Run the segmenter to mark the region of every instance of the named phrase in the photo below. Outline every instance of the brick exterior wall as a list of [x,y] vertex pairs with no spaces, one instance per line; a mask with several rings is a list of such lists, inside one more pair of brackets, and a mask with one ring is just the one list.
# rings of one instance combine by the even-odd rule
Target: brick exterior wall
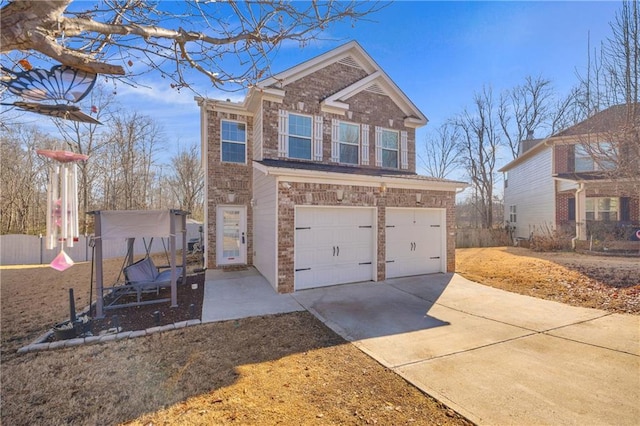
[[566,173],[575,171],[574,145],[555,145],[554,148],[555,163],[553,173],[555,174]]
[[[295,206],[302,205],[377,207],[378,232],[377,279],[384,280],[386,263],[385,240],[386,207],[445,208],[447,225],[446,232],[447,272],[455,271],[455,193],[451,191],[421,191],[414,189],[389,188],[383,194],[378,186],[359,186],[297,182],[291,178],[289,188],[278,185],[278,251],[277,255],[278,275],[278,292],[285,293],[294,291]],[[320,103],[329,96],[366,77],[365,70],[338,63],[334,63],[284,87],[285,96],[282,102],[262,101],[262,129],[254,129],[262,132],[263,158],[278,159],[278,142],[279,110],[323,117],[323,163],[336,164],[331,162],[331,119],[370,125],[369,144],[370,168],[375,168],[375,126],[407,132],[408,140],[408,173],[414,173],[416,166],[416,152],[415,129],[404,126],[405,115],[391,98],[381,94],[367,91],[361,92],[348,99],[351,120],[344,116],[322,112]],[[249,114],[244,116],[216,110],[216,103],[207,114],[208,148],[208,171],[207,206],[208,210],[207,259],[209,268],[217,268],[216,257],[216,207],[224,205],[245,205],[247,212],[247,265],[253,265],[253,217],[251,203],[252,195],[253,121]],[[247,164],[222,163],[220,152],[221,147],[220,126],[221,118],[247,122]],[[344,200],[337,201],[336,189],[344,189]],[[422,204],[416,205],[416,192],[422,193]],[[235,201],[229,204],[227,197],[231,193],[235,194]],[[304,102],[304,107],[299,111],[299,102]],[[224,103],[220,103],[220,109],[225,110]]]
[[[377,207],[377,243],[378,247],[377,262],[377,281],[385,280],[386,253],[385,249],[386,207],[437,208],[446,208],[447,262],[447,272],[455,272],[455,193],[438,191],[418,191],[411,189],[402,189],[390,188],[385,192],[381,192],[379,186],[356,186],[290,182],[290,189],[279,185],[278,208],[279,225],[278,230],[278,268],[279,272],[278,281],[278,292],[283,293],[294,292],[294,278],[295,206],[303,205],[310,206],[328,206]],[[342,201],[337,200],[336,189],[343,189],[344,197]],[[422,193],[422,204],[416,204],[416,196],[418,192]]]
[[[252,231],[253,227],[253,217],[250,202],[252,198],[252,175],[253,171],[251,158],[253,146],[251,142],[252,128],[252,121],[251,117],[215,111],[207,111],[208,153],[207,161],[208,169],[207,203],[208,213],[208,231],[206,236],[207,252],[207,264],[209,268],[218,268],[217,259],[216,235],[217,231],[216,211],[218,206],[232,205],[237,206],[245,206],[247,213],[247,265],[252,265],[253,241]],[[246,123],[247,145],[247,164],[221,162],[221,123],[222,119],[237,121]],[[232,202],[228,202],[228,194],[234,194],[236,199]],[[239,265],[228,265],[223,268],[238,269]]]
[[[341,114],[322,113],[320,102],[329,96],[363,78],[367,75],[361,70],[348,66],[336,63],[329,66],[284,87],[286,94],[283,103],[271,102],[264,102],[263,123],[264,158],[278,158],[278,109],[286,110],[292,113],[323,116],[323,160],[319,163],[332,164],[337,164],[330,161],[331,157],[331,120],[335,119],[356,124],[369,124],[369,167],[375,168],[375,125],[388,129],[407,132],[408,140],[408,172],[414,173],[416,168],[415,129],[404,127],[404,114],[390,98],[384,95],[366,91],[360,92],[349,99],[349,109],[353,114],[351,120]],[[303,102],[305,107],[301,110],[297,109],[299,102]],[[389,119],[393,120],[393,126],[389,125]]]

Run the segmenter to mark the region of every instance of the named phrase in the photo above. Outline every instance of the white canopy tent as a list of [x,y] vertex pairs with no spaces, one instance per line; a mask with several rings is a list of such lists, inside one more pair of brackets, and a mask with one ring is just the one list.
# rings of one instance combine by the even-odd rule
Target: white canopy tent
[[[125,210],[121,211],[91,211],[95,219],[95,253],[94,260],[95,264],[97,297],[96,304],[96,318],[104,318],[104,295],[102,241],[106,239],[126,239],[128,247],[126,263],[131,266],[134,257],[133,248],[135,238],[151,238],[155,237],[168,238],[169,242],[169,257],[171,272],[171,307],[177,307],[177,291],[176,236],[181,233],[182,243],[182,267],[185,272],[186,262],[186,216],[190,213],[182,210]],[[186,282],[186,273],[182,273],[184,285]]]

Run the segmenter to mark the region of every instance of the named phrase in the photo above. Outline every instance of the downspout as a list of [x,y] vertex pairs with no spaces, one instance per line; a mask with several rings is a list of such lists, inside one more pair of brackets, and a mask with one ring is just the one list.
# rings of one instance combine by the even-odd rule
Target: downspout
[[208,191],[209,184],[208,183],[208,130],[207,109],[208,103],[206,99],[196,98],[200,107],[201,144],[201,166],[203,171],[204,181],[204,190],[203,199],[204,203],[203,210],[203,219],[204,239],[203,243],[204,247],[203,254],[203,269],[207,269],[208,265],[209,237],[208,239],[209,233]]
[[578,220],[578,218],[582,218],[581,204],[579,201],[579,196],[584,190],[584,183],[578,183],[578,188],[575,194],[575,213],[576,223],[575,227],[576,235],[571,241],[573,251],[576,249],[576,242],[581,234],[580,229],[581,224]]

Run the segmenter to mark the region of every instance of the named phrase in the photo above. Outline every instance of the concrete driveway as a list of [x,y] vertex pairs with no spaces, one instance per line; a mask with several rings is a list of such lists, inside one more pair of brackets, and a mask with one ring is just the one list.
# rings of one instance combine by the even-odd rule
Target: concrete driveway
[[227,272],[207,271],[202,317],[202,322],[209,322],[297,311],[306,309],[354,345],[416,386],[478,424],[502,425],[525,424],[637,425],[640,412],[640,317],[607,313],[599,310],[572,307],[559,303],[518,295],[471,282],[456,274],[437,274],[300,291],[292,294],[276,294],[268,283],[254,268],[245,271]]
[[292,297],[336,332],[378,361],[421,389],[478,424],[586,424],[637,425],[640,418],[640,318],[636,316],[613,314],[598,310],[572,307],[558,303],[515,294],[474,283],[454,274],[438,274],[389,280],[381,283],[362,283],[295,292]]

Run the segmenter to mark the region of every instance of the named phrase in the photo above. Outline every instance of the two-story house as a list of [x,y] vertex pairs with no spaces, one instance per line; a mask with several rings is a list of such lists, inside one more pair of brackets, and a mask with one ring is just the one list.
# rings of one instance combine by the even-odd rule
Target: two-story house
[[[620,177],[616,171],[620,164],[617,157],[623,155],[636,165],[626,162],[629,170],[638,172],[639,160],[635,149],[628,149],[616,139],[629,124],[627,105],[618,105],[595,114],[587,119],[548,138],[522,141],[518,157],[500,169],[505,175],[504,201],[505,209],[505,219],[515,230],[515,237],[528,238],[533,235],[554,230],[562,230],[573,234],[576,240],[585,240],[589,238],[635,239],[635,233],[640,217],[639,197],[636,185],[639,181],[628,174]],[[637,141],[626,141],[636,145],[637,151]],[[635,127],[639,117],[636,112]]]
[[240,268],[252,265],[280,292],[352,282],[375,281],[401,276],[453,271],[455,263],[454,207],[456,190],[465,187],[464,183],[416,175],[416,129],[428,123],[425,116],[356,42],[349,43],[273,76],[250,88],[243,102],[197,98],[201,110],[202,144],[206,181],[206,260],[208,268]]

